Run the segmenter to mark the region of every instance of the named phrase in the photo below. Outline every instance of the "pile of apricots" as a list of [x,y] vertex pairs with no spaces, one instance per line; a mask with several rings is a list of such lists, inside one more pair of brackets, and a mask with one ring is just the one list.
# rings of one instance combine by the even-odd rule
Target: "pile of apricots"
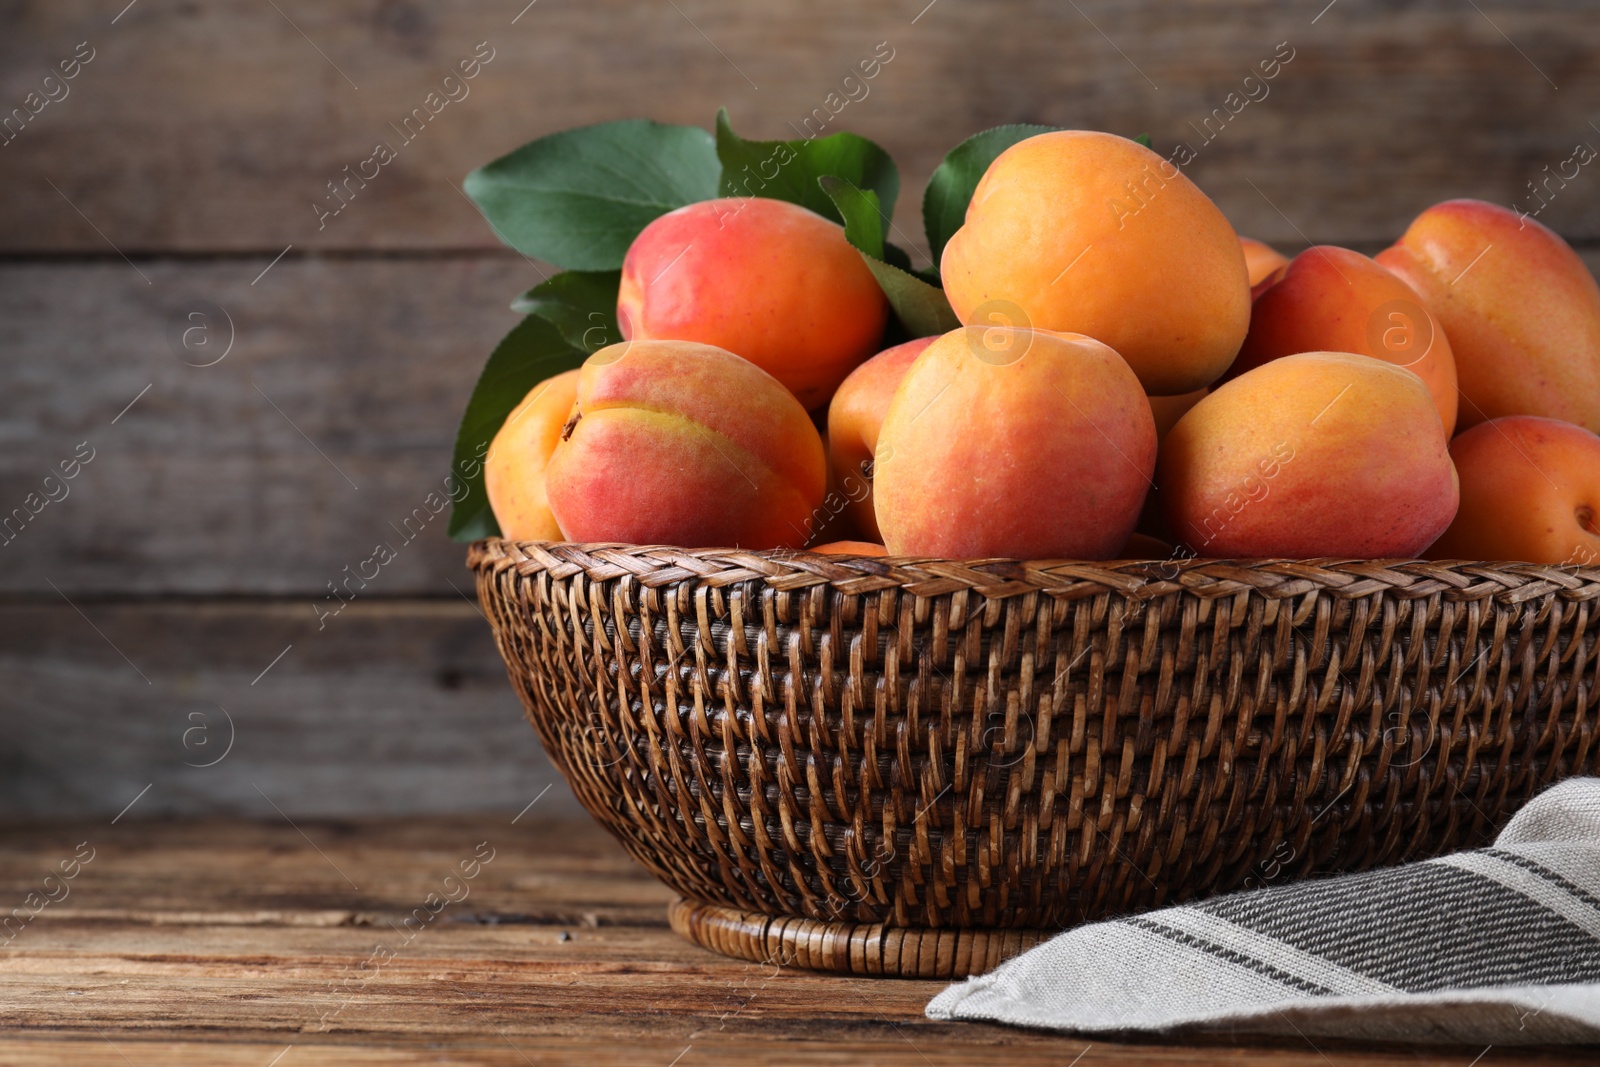
[[1236,233],[1216,205],[1186,177],[1138,142],[1102,132],[1054,131],[1024,139],[993,160],[939,263],[944,292],[961,327],[878,350],[892,321],[883,291],[839,225],[792,203],[755,198],[711,200],[676,209],[646,226],[626,253],[616,316],[625,339],[531,390],[494,439],[484,465],[485,487],[502,534],[511,538],[946,558],[1147,559],[1167,556],[1417,558],[1592,564],[1600,551],[1600,287],[1565,241],[1531,218],[1486,202],[1454,199],[1426,209],[1393,245],[1373,258],[1334,246],[1311,247],[1291,259]]

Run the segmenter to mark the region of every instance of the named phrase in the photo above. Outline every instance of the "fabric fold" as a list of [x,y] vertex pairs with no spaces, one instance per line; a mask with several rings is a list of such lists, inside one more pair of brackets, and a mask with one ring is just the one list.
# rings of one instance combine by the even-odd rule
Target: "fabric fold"
[[932,1019],[980,1020],[1085,1033],[1162,1032],[1200,1029],[1374,1040],[1511,1044],[1600,1042],[1600,779],[1584,778],[1558,784],[1528,803],[1499,834],[1494,846],[1403,866],[1240,893],[1071,929],[983,975],[946,988],[926,1009]]

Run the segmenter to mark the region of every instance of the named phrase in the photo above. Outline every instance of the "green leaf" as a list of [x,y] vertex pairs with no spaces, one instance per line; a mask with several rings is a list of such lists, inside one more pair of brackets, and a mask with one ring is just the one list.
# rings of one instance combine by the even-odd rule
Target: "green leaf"
[[1032,136],[1053,131],[1059,127],[1028,124],[1014,124],[992,128],[974,135],[949,152],[930,179],[924,193],[923,204],[924,224],[935,269],[939,264],[945,244],[964,222],[967,208],[977,184],[994,159],[1011,146]]
[[588,354],[623,340],[615,317],[621,271],[586,272],[567,271],[556,275],[512,300],[512,310],[524,314],[536,315],[555,325],[565,341]]
[[868,139],[846,132],[808,140],[770,141],[748,141],[733,133],[725,107],[718,112],[716,128],[716,152],[722,167],[719,191],[722,196],[756,196],[795,203],[837,222],[844,222],[830,198],[818,187],[819,177],[836,175],[861,189],[875,192],[885,214],[891,217],[899,190],[898,170],[887,152]]
[[1147,148],[1152,148],[1152,141],[1148,132],[1144,132],[1131,139],[1137,143]]
[[720,167],[711,134],[697,127],[667,125],[644,120],[623,120],[563,131],[537,139],[467,175],[465,189],[502,240],[520,252],[567,269],[598,271],[619,269],[629,244],[650,221],[679,206],[716,197]]
[[818,182],[844,220],[847,239],[856,247],[879,283],[902,326],[912,338],[941,334],[957,328],[960,324],[942,290],[902,267],[883,261],[886,248],[883,238],[885,219],[874,191],[860,189],[840,177],[823,176]]
[[928,277],[933,283],[938,284],[937,271],[912,271],[910,255],[903,249],[889,242],[885,242],[883,259],[890,264],[912,272],[922,277]]
[[898,319],[912,338],[939,335],[960,327],[961,323],[951,308],[943,290],[913,273],[863,254],[868,266],[877,279]]
[[536,315],[528,315],[502,339],[488,359],[465,410],[456,439],[453,458],[453,476],[467,488],[453,506],[449,527],[450,537],[463,542],[500,534],[483,483],[482,459],[509,414],[539,382],[582,365],[587,355],[567,342],[554,324]]
[[870,190],[862,190],[844,178],[830,175],[818,178],[818,184],[827,195],[842,219],[847,240],[856,248],[874,258],[881,260],[885,258],[885,221],[877,194]]

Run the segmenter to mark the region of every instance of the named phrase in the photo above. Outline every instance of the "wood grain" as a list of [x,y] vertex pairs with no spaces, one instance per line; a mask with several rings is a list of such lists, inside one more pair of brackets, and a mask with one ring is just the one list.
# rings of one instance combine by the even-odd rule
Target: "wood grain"
[[[1519,7],[1430,0],[1397,8],[1374,0],[1281,4],[1260,0],[1228,5],[1007,0],[979,5],[911,0],[865,7],[839,0],[807,4],[594,0],[581,4],[465,4],[440,0],[351,0],[330,4],[139,4],[114,21],[101,3],[23,0],[7,6],[11,31],[0,44],[0,104],[17,106],[54,64],[86,40],[96,53],[60,102],[47,105],[0,154],[9,207],[0,220],[0,250],[15,253],[251,252],[270,257],[292,242],[298,249],[489,248],[494,239],[457,187],[466,171],[535,136],[570,126],[635,115],[706,126],[719,105],[729,104],[738,128],[763,137],[789,136],[882,41],[895,58],[831,123],[878,139],[898,158],[908,191],[895,218],[904,234],[920,245],[919,190],[945,151],[978,129],[1015,120],[1151,133],[1160,147],[1190,139],[1250,71],[1287,40],[1295,56],[1259,102],[1245,106],[1202,151],[1190,171],[1245,231],[1273,241],[1386,241],[1427,203],[1464,194],[1507,202],[1584,140],[1600,144],[1586,110],[1600,88],[1599,29],[1582,0]],[[397,125],[481,41],[495,51],[463,100],[449,104],[322,230],[311,205]],[[1580,184],[1560,195],[1545,218],[1577,240],[1600,239],[1600,200]]]
[[0,748],[0,811],[37,815],[104,814],[108,819],[139,797],[130,817],[184,812],[294,815],[504,809],[513,815],[549,787],[539,806],[575,813],[577,804],[547,760],[511,691],[488,629],[476,606],[458,599],[434,602],[355,601],[320,630],[309,600],[112,603],[89,600],[0,606],[0,692],[5,702],[5,742]]
[[[489,350],[517,320],[508,301],[539,278],[525,260],[509,255],[381,260],[285,260],[252,285],[263,263],[151,263],[134,270],[123,262],[0,266],[0,397],[0,515],[10,516],[85,441],[94,454],[59,502],[46,504],[1,547],[0,592],[58,596],[50,583],[69,594],[267,594],[323,598],[385,542],[397,555],[363,591],[366,596],[454,595],[449,582],[466,589],[465,548],[447,541],[444,514],[432,516],[425,502],[449,474],[456,421]],[[168,333],[209,302],[232,318],[233,350],[213,367],[188,366],[169,347]],[[227,320],[211,312],[216,345],[227,340]]]
[[[86,840],[95,851],[64,900],[49,906],[0,953],[0,998],[6,1025],[0,1056],[7,1064],[86,1063],[267,1064],[391,1064],[438,1062],[485,1064],[959,1064],[994,1061],[1020,1065],[1105,1064],[1350,1065],[1460,1067],[1482,1052],[1480,1063],[1588,1063],[1582,1053],[1388,1048],[1211,1036],[1194,1045],[1116,1043],[981,1025],[931,1022],[921,1012],[938,983],[840,978],[765,967],[712,956],[675,937],[665,926],[666,892],[585,823],[501,815],[332,823],[241,822],[34,824],[0,831],[0,894],[16,899]],[[462,861],[485,855],[462,899],[425,924],[405,921]],[[370,964],[378,944],[394,954]]]

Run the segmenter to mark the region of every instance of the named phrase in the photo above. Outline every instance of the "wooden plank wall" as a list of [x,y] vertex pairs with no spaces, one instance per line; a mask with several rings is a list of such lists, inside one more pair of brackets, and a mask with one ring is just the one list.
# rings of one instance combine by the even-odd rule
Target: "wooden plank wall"
[[[872,4],[715,0],[339,0],[335,2],[14,0],[0,6],[0,115],[56,97],[0,135],[0,513],[22,503],[63,460],[94,458],[0,553],[0,811],[113,814],[148,784],[138,812],[346,813],[519,807],[554,779],[508,690],[442,519],[427,525],[354,605],[319,629],[317,609],[327,585],[391,534],[445,475],[455,418],[489,346],[515,321],[506,301],[547,269],[500,248],[458,186],[466,171],[532,137],[567,126],[634,115],[707,125],[720,104],[750,136],[788,135],[873,52],[893,56],[830,126],[871,135],[895,153],[906,182],[896,226],[920,244],[919,188],[945,150],[979,128],[1015,120],[1151,133],[1159,149],[1186,140],[1199,151],[1190,172],[1243,230],[1292,250],[1314,241],[1378,248],[1429,202],[1457,195],[1514,203],[1583,142],[1600,145],[1600,22],[1582,0],[1538,4],[1324,0],[1174,3],[1157,0],[901,0]],[[448,104],[338,215],[320,220],[313,206],[458,64],[489,55],[467,97]],[[1586,167],[1540,215],[1598,262],[1600,173]],[[191,726],[232,714],[236,745],[224,762],[202,770]],[[208,311],[213,366],[180,362],[170,336]],[[1205,124],[1260,62],[1292,56],[1238,114]],[[76,77],[45,83],[64,61]]]

